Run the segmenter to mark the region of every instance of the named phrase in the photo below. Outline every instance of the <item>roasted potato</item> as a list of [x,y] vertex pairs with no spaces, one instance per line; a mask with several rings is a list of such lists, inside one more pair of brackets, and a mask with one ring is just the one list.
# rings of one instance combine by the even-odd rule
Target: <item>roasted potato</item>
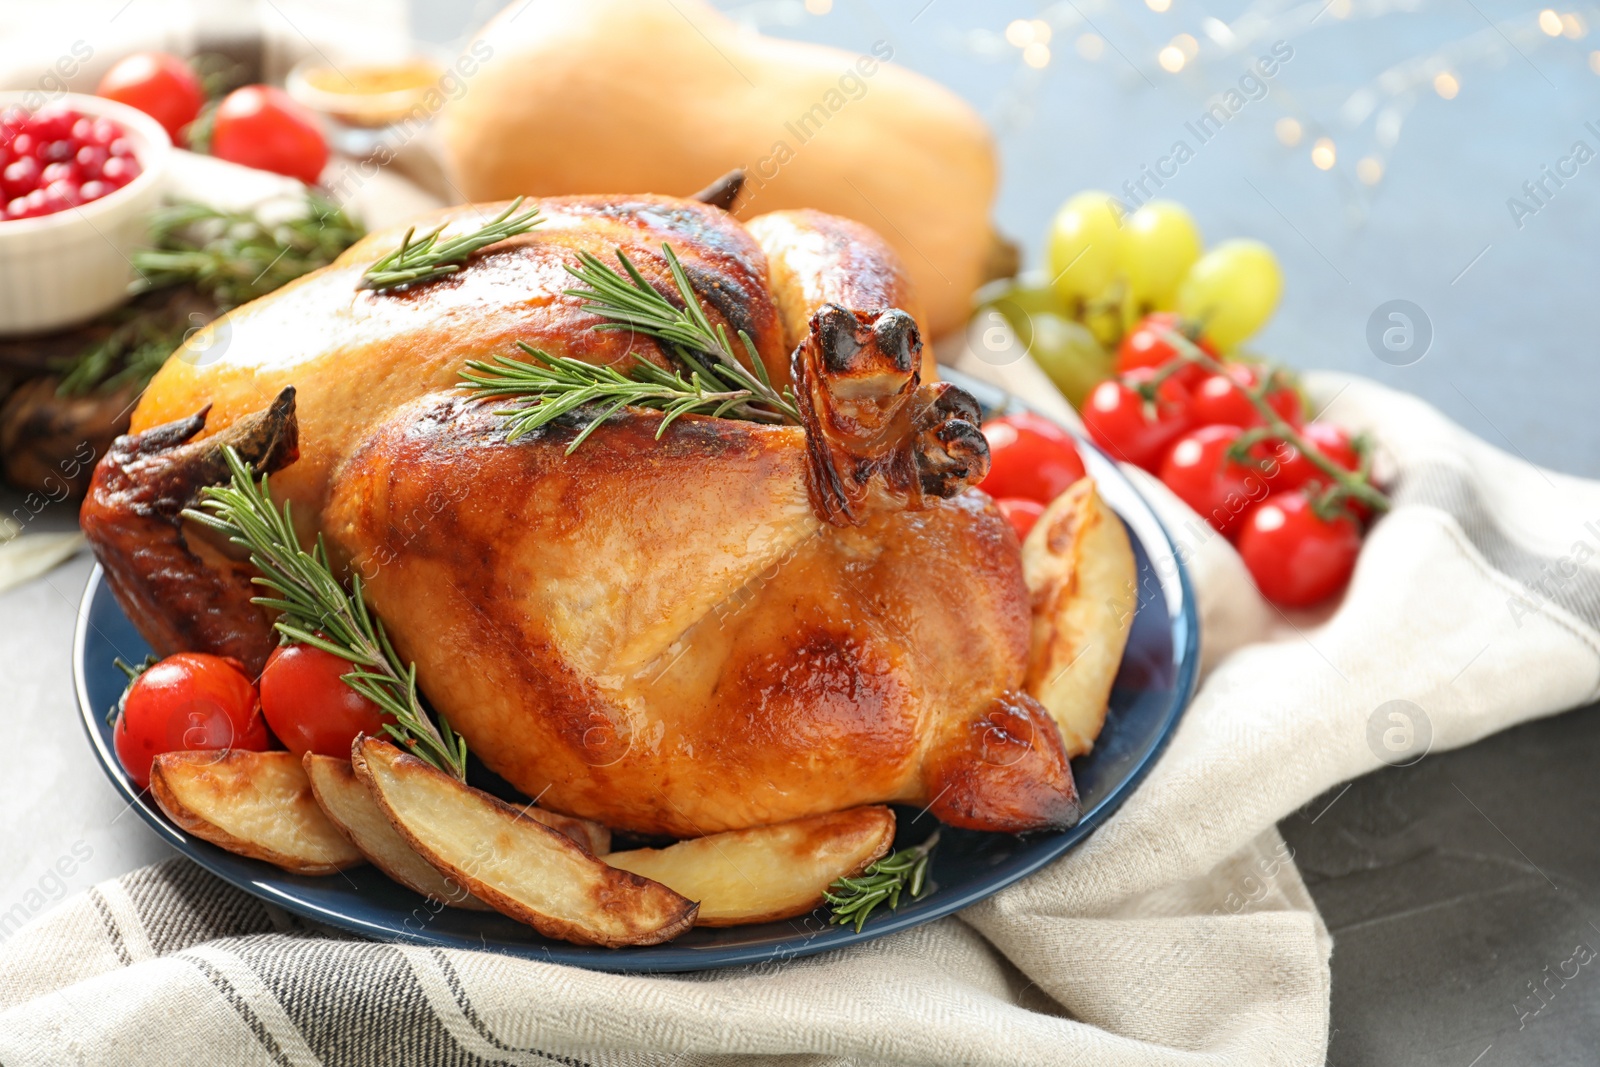
[[895,832],[895,815],[886,807],[870,806],[678,842],[663,849],[640,849],[607,855],[605,862],[659,882],[700,903],[696,926],[733,926],[788,918],[810,912],[823,902],[823,892],[838,878],[855,875],[889,851]]
[[382,740],[364,737],[354,747],[352,766],[401,836],[428,862],[497,910],[530,925],[544,935],[576,943],[610,947],[661,943],[692,927],[698,906],[658,882],[607,865],[568,837],[515,807],[469,786]]
[[1128,535],[1119,517],[1103,503],[1091,478],[1083,478],[1051,502],[1022,545],[1024,575],[1032,600],[1032,635],[1026,689],[1047,708],[1058,725],[1069,758],[1090,752],[1103,724],[1111,687],[1120,665],[1136,607],[1135,563]]
[[149,788],[159,807],[182,829],[236,854],[268,862],[293,873],[313,875],[328,874],[363,862],[363,856],[326,816],[312,795],[312,788],[298,757],[283,751],[173,751],[155,757]]
[[411,848],[393,827],[380,807],[354,773],[349,761],[308,752],[303,758],[303,765],[317,802],[329,819],[371,863],[397,882],[424,896],[448,905],[470,910],[491,910],[458,883],[446,878]]

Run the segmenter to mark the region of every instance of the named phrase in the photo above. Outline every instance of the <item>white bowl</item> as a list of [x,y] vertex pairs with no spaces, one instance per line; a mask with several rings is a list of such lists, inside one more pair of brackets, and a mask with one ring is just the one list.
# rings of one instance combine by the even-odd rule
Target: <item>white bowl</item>
[[[161,124],[134,108],[95,96],[67,93],[50,101],[89,116],[110,119],[125,130],[143,172],[126,186],[79,207],[35,218],[0,221],[0,335],[9,336],[53,330],[77,324],[125,302],[134,271],[129,254],[147,241],[147,217],[159,202],[173,146]],[[38,93],[30,92],[0,92],[0,111]]]

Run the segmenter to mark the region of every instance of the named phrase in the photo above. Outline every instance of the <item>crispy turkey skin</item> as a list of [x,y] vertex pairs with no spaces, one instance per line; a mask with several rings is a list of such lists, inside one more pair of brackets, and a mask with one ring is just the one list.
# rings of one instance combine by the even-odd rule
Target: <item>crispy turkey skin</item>
[[[1010,832],[1071,824],[1078,814],[1072,776],[1055,722],[1022,688],[1028,665],[1030,608],[1015,534],[975,484],[988,469],[976,404],[960,390],[928,379],[915,300],[891,251],[868,229],[814,212],[779,212],[742,226],[717,206],[661,197],[559,197],[541,202],[544,226],[479,253],[459,274],[403,292],[358,292],[362,272],[399,241],[399,231],[371,235],[330,267],[229,315],[224,338],[167,362],[134,415],[134,435],[99,466],[83,515],[118,598],[146,635],[204,650],[271,645],[260,609],[238,603],[239,566],[171,517],[139,510],[157,475],[180,506],[213,469],[216,440],[291,389],[299,450],[261,456],[276,498],[292,500],[301,537],[325,536],[336,566],[358,574],[403,659],[416,661],[423,692],[489,766],[545,806],[634,831],[690,837],[883,801],[917,804],[953,825]],[[515,352],[514,342],[625,370],[636,357],[674,366],[659,343],[627,331],[604,330],[567,290],[580,248],[612,262],[619,247],[669,297],[662,242],[670,242],[713,322],[747,333],[774,382],[795,388],[804,426],[779,426],[687,415],[658,436],[660,413],[624,408],[568,455],[584,418],[565,418],[510,442],[494,401],[474,402],[453,388],[465,361]],[[192,601],[221,604],[200,623],[178,628],[162,599],[181,584]],[[469,229],[496,206],[447,211],[451,226]]]

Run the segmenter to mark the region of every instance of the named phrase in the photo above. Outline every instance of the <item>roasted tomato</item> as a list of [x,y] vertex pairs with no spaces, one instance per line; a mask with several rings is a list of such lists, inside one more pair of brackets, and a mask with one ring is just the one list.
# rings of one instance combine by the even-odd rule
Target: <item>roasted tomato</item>
[[1019,540],[1025,539],[1045,510],[1045,505],[1033,500],[1018,498],[1004,498],[996,501],[996,506],[1016,531]]
[[997,499],[1020,498],[1046,504],[1086,474],[1071,435],[1049,420],[1031,413],[1019,413],[998,418],[985,423],[982,430],[990,446],[991,469],[979,487]]
[[237,660],[201,653],[177,653],[152,666],[132,682],[126,694],[113,733],[114,748],[127,776],[142,788],[147,787],[154,756],[168,751],[241,749],[258,751],[268,749],[272,742],[258,705],[256,691]]
[[306,751],[348,759],[353,739],[359,732],[380,736],[384,721],[390,721],[374,702],[352,689],[342,678],[357,668],[351,662],[310,644],[280,646],[269,657],[260,681],[261,707],[272,730],[290,751],[302,756]]

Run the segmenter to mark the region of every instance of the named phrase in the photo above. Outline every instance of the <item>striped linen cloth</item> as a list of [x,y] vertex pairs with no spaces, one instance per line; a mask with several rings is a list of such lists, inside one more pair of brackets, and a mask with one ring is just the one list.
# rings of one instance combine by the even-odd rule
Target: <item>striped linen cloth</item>
[[[1209,671],[1171,746],[1141,789],[1095,835],[1050,868],[952,918],[849,950],[778,964],[660,978],[602,974],[486,953],[373,943],[313,927],[174,858],[73,896],[0,945],[0,1062],[9,1067],[65,1064],[329,1065],[335,1067],[520,1064],[618,1065],[875,1064],[1313,1065],[1323,1063],[1328,1029],[1330,939],[1274,823],[1339,782],[1372,770],[1390,755],[1392,709],[1410,709],[1405,744],[1459,747],[1514,723],[1600,698],[1600,574],[1590,561],[1600,541],[1600,486],[1536,469],[1473,438],[1420,401],[1361,380],[1315,375],[1311,390],[1333,419],[1379,438],[1398,506],[1371,531],[1350,591],[1335,611],[1286,617],[1259,601],[1231,548],[1145,478],[1196,573]],[[973,367],[1028,397],[1053,395],[1026,367]]]

